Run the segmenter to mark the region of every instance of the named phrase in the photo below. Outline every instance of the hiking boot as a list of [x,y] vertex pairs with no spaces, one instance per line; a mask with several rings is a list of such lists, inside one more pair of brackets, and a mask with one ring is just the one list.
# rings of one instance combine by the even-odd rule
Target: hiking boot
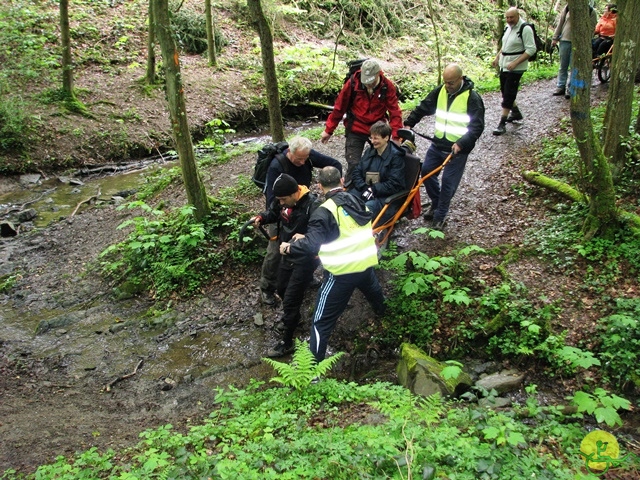
[[566,89],[562,87],[558,87],[553,93],[552,95],[555,96],[560,96],[565,95]]
[[569,93],[566,93],[564,96],[565,99],[569,99],[571,98]]
[[293,343],[287,344],[283,341],[279,341],[277,345],[267,351],[266,356],[270,358],[276,358],[285,356],[290,354],[294,352],[295,348]]
[[497,136],[502,135],[506,133],[506,128],[505,123],[501,122],[500,122],[498,126],[494,129],[492,133]]
[[515,121],[519,121],[523,119],[523,117],[521,113],[518,109],[513,109],[509,114],[506,120],[506,122],[510,123]]
[[434,219],[432,222],[431,227],[431,229],[441,231],[443,231],[445,222],[445,220],[438,220]]
[[434,210],[432,206],[429,207],[429,208],[423,216],[423,219],[427,221],[429,221],[433,219],[434,215]]
[[276,305],[277,301],[275,294],[271,292],[265,290],[261,290],[261,300],[263,304],[271,306]]

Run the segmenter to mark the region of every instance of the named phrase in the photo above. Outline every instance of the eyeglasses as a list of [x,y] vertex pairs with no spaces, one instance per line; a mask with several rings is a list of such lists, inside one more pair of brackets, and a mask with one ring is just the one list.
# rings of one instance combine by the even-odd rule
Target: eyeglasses
[[456,84],[462,77],[457,77],[455,80],[445,81],[445,85],[452,86]]

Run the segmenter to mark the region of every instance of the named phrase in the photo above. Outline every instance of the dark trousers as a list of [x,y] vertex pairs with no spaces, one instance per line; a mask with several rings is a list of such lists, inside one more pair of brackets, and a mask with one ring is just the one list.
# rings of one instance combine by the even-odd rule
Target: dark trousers
[[334,275],[325,270],[323,282],[318,292],[310,337],[310,348],[318,363],[325,358],[328,340],[335,326],[338,319],[345,309],[353,292],[357,288],[363,293],[377,315],[382,315],[385,309],[384,296],[373,267],[371,267],[363,272],[340,275]]
[[592,57],[596,58],[607,53],[609,49],[613,43],[613,39],[609,37],[598,37],[592,40]]
[[[280,240],[274,240],[268,242],[266,253],[263,262],[261,271],[260,288],[261,290],[274,293],[277,287],[278,274],[281,256],[279,250]],[[267,226],[268,235],[273,238],[277,233],[277,228],[276,224],[271,224]]]
[[[464,172],[468,156],[468,154],[456,154],[439,173],[428,178],[424,183],[427,194],[431,200],[432,209],[434,210],[434,221],[444,221],[449,209],[451,201],[458,187]],[[441,165],[450,153],[441,151],[432,144],[427,153],[422,168],[421,175],[423,176],[429,173]],[[442,174],[442,180],[440,184],[439,178]]]
[[368,135],[366,135],[355,133],[347,132],[345,136],[345,157],[347,164],[347,172],[344,179],[345,186],[348,185],[351,180],[353,171],[360,161],[368,141]]
[[517,72],[507,71],[500,71],[500,88],[502,95],[502,108],[508,109],[512,109],[516,99],[521,78],[524,72],[523,71]]
[[287,257],[283,257],[280,266],[278,274],[278,282],[277,293],[282,299],[283,312],[282,321],[285,327],[283,338],[284,342],[289,347],[292,343],[295,330],[301,318],[300,310],[304,297],[305,292],[312,281],[315,269],[319,263],[318,259],[311,258],[300,264],[290,261]]

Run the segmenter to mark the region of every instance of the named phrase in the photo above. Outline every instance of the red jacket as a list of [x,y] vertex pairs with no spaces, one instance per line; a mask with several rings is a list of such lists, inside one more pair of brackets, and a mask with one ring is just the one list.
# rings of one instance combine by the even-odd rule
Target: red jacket
[[601,16],[595,28],[595,35],[606,37],[614,37],[616,29],[617,21],[617,14],[613,13],[606,13]]
[[[344,85],[335,102],[334,109],[327,119],[325,129],[327,133],[332,134],[339,124],[348,108],[350,112],[344,120],[345,128],[354,133],[369,135],[370,128],[375,122],[388,118],[392,131],[392,137],[397,138],[397,129],[402,128],[402,115],[398,103],[397,90],[394,84],[380,72],[380,83],[375,87],[370,98],[367,91],[360,81],[360,71],[357,71]],[[355,98],[351,101],[352,90]],[[354,88],[352,89],[351,82],[354,82]]]

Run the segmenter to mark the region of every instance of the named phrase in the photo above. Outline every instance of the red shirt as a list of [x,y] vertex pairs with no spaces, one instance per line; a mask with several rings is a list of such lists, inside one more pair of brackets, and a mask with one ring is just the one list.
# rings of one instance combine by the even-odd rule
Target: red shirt
[[[380,83],[374,88],[371,97],[360,80],[360,71],[358,71],[345,83],[337,98],[332,112],[327,119],[325,129],[327,133],[332,134],[339,124],[349,107],[350,113],[344,121],[347,130],[359,134],[369,135],[370,128],[375,122],[388,118],[392,131],[392,137],[397,138],[397,129],[402,128],[402,114],[398,104],[397,90],[394,84],[380,72]],[[355,96],[351,102],[352,89]],[[354,81],[354,88],[350,85]]]

